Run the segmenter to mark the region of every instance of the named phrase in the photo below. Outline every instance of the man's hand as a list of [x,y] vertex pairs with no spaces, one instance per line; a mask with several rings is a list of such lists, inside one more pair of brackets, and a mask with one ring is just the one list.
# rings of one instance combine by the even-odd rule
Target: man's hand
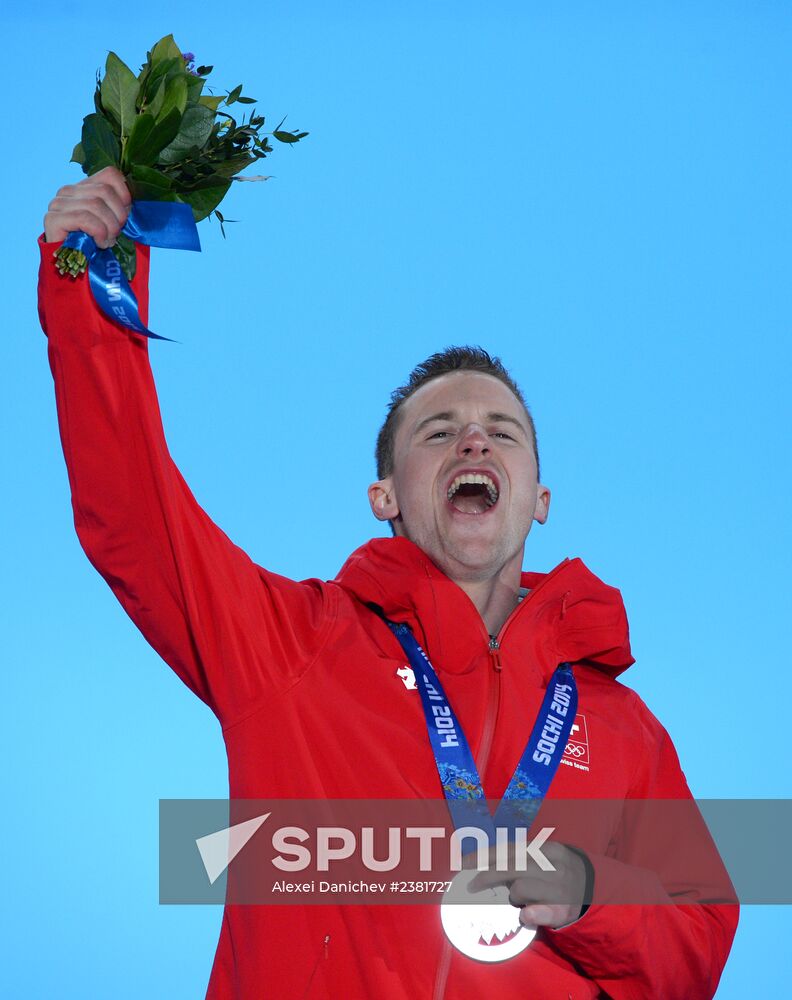
[[585,901],[587,874],[586,864],[579,853],[559,843],[548,843],[542,847],[542,852],[557,870],[545,872],[532,864],[529,872],[520,872],[513,870],[495,871],[495,850],[491,851],[491,870],[479,872],[472,880],[469,888],[471,892],[501,885],[509,889],[510,903],[521,908],[520,921],[524,926],[533,929],[543,926],[559,928],[573,922],[579,918]]
[[82,231],[93,237],[99,249],[106,249],[114,244],[128,216],[132,199],[122,173],[114,167],[107,167],[77,184],[62,187],[50,203],[44,221],[46,242],[61,242],[71,231]]

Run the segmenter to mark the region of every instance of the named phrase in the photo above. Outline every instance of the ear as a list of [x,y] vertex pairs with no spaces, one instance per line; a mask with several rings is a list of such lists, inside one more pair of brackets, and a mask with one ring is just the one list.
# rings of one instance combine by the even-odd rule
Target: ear
[[368,497],[373,514],[380,521],[392,520],[399,515],[399,507],[395,497],[392,478],[388,477],[369,486],[368,491]]
[[534,513],[534,518],[538,523],[543,524],[547,521],[549,510],[551,494],[549,489],[539,484],[536,503]]

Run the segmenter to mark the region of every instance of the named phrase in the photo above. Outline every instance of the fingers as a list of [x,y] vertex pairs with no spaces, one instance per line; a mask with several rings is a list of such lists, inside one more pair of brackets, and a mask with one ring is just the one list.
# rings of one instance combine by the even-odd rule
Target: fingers
[[521,876],[514,872],[482,872],[470,881],[469,891],[474,894],[489,887],[504,886],[508,889],[510,903],[516,907],[532,909],[536,905],[548,904],[552,906],[573,907],[580,911],[577,886],[557,877],[549,878],[542,873],[535,876]]
[[[505,868],[497,849],[493,848],[489,854],[488,869],[482,870],[471,880],[470,889],[474,891],[500,885],[509,885],[518,879],[522,880],[534,878],[544,884],[564,884],[584,891],[586,875],[585,865],[577,852],[560,843],[547,843],[542,849],[544,857],[553,866],[549,871],[539,867],[534,860],[523,855],[518,860],[513,843],[508,845]],[[473,859],[469,865],[467,857],[462,860],[465,867],[476,867],[475,855],[471,855]],[[516,860],[521,862],[518,866]]]
[[87,185],[90,182],[98,183],[112,188],[117,196],[122,205],[128,208],[131,204],[132,199],[123,174],[115,167],[109,166],[86,179],[83,183]]
[[105,248],[114,244],[127,218],[131,204],[131,197],[122,174],[115,167],[109,167],[75,185],[67,185],[61,188],[49,205],[44,220],[45,235],[48,242],[61,241],[70,231],[81,230],[93,237],[99,247]]
[[574,901],[571,895],[574,889],[565,883],[557,880],[548,881],[538,877],[517,878],[508,885],[509,891],[509,900],[513,905],[521,907],[532,904],[544,903],[553,904],[570,904]]
[[[531,929],[542,927],[560,928],[579,919],[585,895],[586,877],[585,864],[577,852],[560,843],[551,843],[543,846],[544,857],[553,865],[553,870],[546,871],[533,861],[526,862],[525,856],[517,857],[514,844],[509,844],[505,859],[496,848],[490,850],[488,858],[490,869],[480,871],[470,880],[468,891],[473,894],[489,888],[504,886],[508,888],[510,904],[520,909],[520,923]],[[463,858],[463,868],[476,868],[476,854]],[[505,870],[498,870],[499,862],[502,869],[504,861],[509,865]],[[518,869],[517,860],[522,861]]]
[[557,871],[545,873],[535,869],[529,871],[510,868],[503,870],[496,869],[480,871],[471,881],[469,887],[471,892],[481,891],[485,889],[500,886],[510,886],[517,881],[524,882],[532,882],[538,885],[551,884],[557,884],[562,880]]
[[469,889],[471,893],[498,886],[508,887],[510,904],[521,908],[521,921],[527,927],[547,926],[558,927],[576,920],[580,913],[584,900],[586,884],[586,867],[579,854],[562,844],[549,845],[544,854],[552,860],[554,871],[545,871],[534,865],[528,872],[511,869],[505,871],[491,870],[478,872],[470,882]]
[[[479,852],[472,852],[462,857],[462,868],[467,869],[479,869],[482,874],[486,873],[496,878],[494,882],[482,882],[482,885],[506,884],[497,880],[497,875],[506,871],[521,873],[536,868],[536,862],[529,856],[524,848],[518,848],[514,841],[510,840],[507,844],[490,847],[486,855],[485,866],[479,867]],[[561,845],[549,844],[542,847],[546,854],[550,858],[550,849]]]
[[535,929],[542,927],[560,928],[573,922],[579,917],[579,911],[570,906],[562,905],[546,905],[539,904],[523,907],[520,912],[519,919],[521,924],[530,929]]
[[92,202],[65,204],[59,203],[57,197],[51,204],[50,210],[45,217],[45,233],[48,242],[62,241],[69,232],[81,230],[92,236],[100,248],[106,248],[114,244],[122,226],[113,212],[100,202]]
[[524,906],[520,911],[519,920],[522,925],[531,929],[535,929],[541,926],[552,926],[556,915],[555,911],[558,907],[543,905]]
[[515,879],[520,877],[520,874],[511,869],[503,871],[496,870],[480,871],[470,882],[469,887],[469,891],[476,892],[489,888],[500,886],[509,886]]

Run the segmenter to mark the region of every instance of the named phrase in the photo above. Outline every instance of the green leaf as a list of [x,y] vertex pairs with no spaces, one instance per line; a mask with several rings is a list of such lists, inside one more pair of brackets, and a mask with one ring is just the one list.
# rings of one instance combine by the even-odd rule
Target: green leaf
[[131,132],[124,149],[124,160],[125,166],[137,163],[154,162],[153,158],[150,161],[145,153],[147,143],[156,123],[153,115],[147,112],[136,116]]
[[169,165],[160,169],[166,169],[170,171],[168,175],[172,180],[176,188],[180,190],[185,189],[190,189],[193,184],[201,177],[206,175],[206,171],[200,172],[196,164],[188,158],[175,164]]
[[256,104],[256,99],[249,97],[238,96],[237,100],[239,103],[248,104]]
[[231,105],[237,101],[241,93],[242,89],[242,85],[240,84],[228,93],[226,100],[226,105]]
[[91,114],[84,119],[81,140],[81,144],[85,158],[84,169],[87,174],[91,175],[108,166],[119,166],[120,160],[120,149],[118,141],[104,116],[97,114]]
[[213,112],[217,110],[224,98],[221,96],[212,96],[206,95],[200,97],[198,101],[199,104],[204,106],[210,108]]
[[187,105],[188,89],[187,82],[183,74],[168,79],[165,88],[164,99],[161,107],[156,116],[157,121],[163,120],[173,109],[177,110],[180,117],[184,114]]
[[208,76],[213,70],[213,66],[198,66],[196,70],[197,74],[202,77]]
[[156,122],[151,114],[145,113],[136,117],[131,133],[124,150],[124,162],[127,167],[134,165],[152,165],[163,151],[178,134],[182,117],[175,107],[163,120]]
[[159,158],[161,163],[173,163],[185,157],[192,148],[202,149],[210,135],[214,121],[214,113],[207,107],[200,104],[189,106],[183,115],[178,133],[168,147],[161,151]]
[[155,148],[156,151],[154,155],[156,159],[162,151],[169,146],[179,133],[183,121],[183,117],[176,108],[166,116],[157,122],[149,140],[151,148]]
[[151,65],[177,57],[183,64],[183,59],[179,47],[175,42],[171,33],[158,41],[151,52],[150,59]]
[[227,193],[232,182],[228,180],[221,183],[188,192],[181,195],[179,199],[191,205],[196,223],[205,218],[215,210]]
[[164,78],[158,81],[151,93],[151,97],[147,104],[146,111],[152,115],[156,119],[160,112],[165,99],[166,87],[166,82]]
[[172,190],[172,180],[156,169],[140,165],[134,165],[127,180],[134,200],[174,201],[176,197]]
[[153,187],[157,187],[163,191],[169,191],[172,187],[172,180],[160,171],[154,168],[140,164],[134,164],[131,168],[129,176],[134,180],[139,181]]
[[204,81],[201,77],[195,76],[189,73],[185,73],[185,78],[187,83],[188,93],[188,103],[194,104],[199,102],[204,85]]
[[232,157],[214,165],[214,170],[215,174],[221,177],[231,177],[245,168],[255,161],[256,157],[252,155],[245,154]]
[[299,137],[289,132],[276,130],[272,133],[274,138],[283,143],[291,144],[299,141]]
[[227,222],[235,222],[238,220],[227,220],[218,209],[215,209],[214,214],[218,220],[220,224],[221,233],[224,239],[227,237],[225,232],[224,225]]
[[139,109],[145,105],[145,110],[149,111],[156,117],[160,110],[164,100],[166,83],[171,76],[184,75],[184,65],[183,60],[180,55],[178,58],[173,58],[162,61],[153,66],[148,74],[142,87],[143,100],[138,102]]
[[85,155],[82,143],[77,143],[74,148],[70,162],[74,162],[80,165],[85,165]]
[[139,84],[136,76],[113,52],[109,52],[106,63],[106,73],[101,85],[101,101],[104,108],[112,113],[119,122],[122,136],[127,137],[130,133],[133,120],[136,115],[136,105],[139,89]]
[[154,184],[167,188],[171,186],[171,182],[169,178],[158,169],[138,164],[134,164],[130,170],[130,176]]
[[134,276],[136,268],[136,250],[135,243],[128,237],[122,233],[118,236],[116,244],[112,247],[112,251],[122,268],[128,280],[131,281]]

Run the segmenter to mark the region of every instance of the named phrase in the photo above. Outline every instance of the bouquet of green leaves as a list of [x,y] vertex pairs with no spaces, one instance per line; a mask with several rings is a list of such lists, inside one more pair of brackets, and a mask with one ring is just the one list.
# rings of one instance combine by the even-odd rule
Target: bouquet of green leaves
[[[309,133],[282,130],[283,121],[272,133],[263,132],[265,118],[251,111],[247,122],[244,114],[239,122],[226,109],[235,104],[252,105],[256,99],[243,95],[241,85],[221,96],[203,93],[205,81],[213,67],[195,64],[194,54],[181,51],[170,34],[155,44],[137,77],[113,51],[108,54],[104,78],[97,77],[94,112],[84,118],[81,139],[71,156],[89,176],[112,164],[123,172],[134,200],[182,202],[190,205],[196,223],[214,213],[223,228],[224,218],[218,208],[240,171],[273,151],[267,137],[292,145]],[[77,249],[62,247],[55,256],[60,272],[74,276],[85,271],[86,257]],[[135,265],[135,244],[122,232],[112,250],[128,279],[132,278]]]

